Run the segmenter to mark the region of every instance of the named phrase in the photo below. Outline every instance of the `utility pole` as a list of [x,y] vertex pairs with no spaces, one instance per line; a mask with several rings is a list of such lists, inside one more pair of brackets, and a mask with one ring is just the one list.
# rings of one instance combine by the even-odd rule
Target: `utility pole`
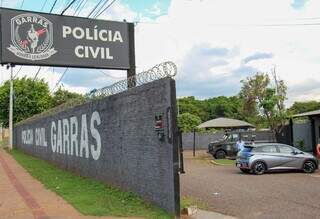
[[7,65],[7,69],[11,68],[10,69],[11,72],[10,77],[10,94],[9,111],[9,149],[12,150],[13,148],[13,69],[14,65],[10,63]]
[[178,113],[177,111],[178,117],[180,114],[180,110],[179,103],[179,99],[177,99],[177,109]]

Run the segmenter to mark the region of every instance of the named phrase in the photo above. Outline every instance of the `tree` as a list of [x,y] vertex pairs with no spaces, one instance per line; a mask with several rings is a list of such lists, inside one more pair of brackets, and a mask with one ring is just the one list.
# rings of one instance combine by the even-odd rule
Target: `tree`
[[225,117],[239,119],[244,119],[241,111],[242,107],[242,103],[241,99],[237,96],[233,96],[229,97],[221,96],[208,99],[204,100],[199,100],[195,99],[192,95],[191,97],[186,97],[178,99],[178,103],[179,109],[180,114],[189,113],[197,116],[202,120],[200,121],[205,121],[219,117]]
[[294,103],[288,110],[293,114],[297,114],[306,112],[310,111],[319,110],[320,108],[320,102],[314,101],[307,101],[303,102],[294,102]]
[[178,116],[178,125],[182,131],[183,132],[190,132],[200,124],[201,124],[201,120],[198,116],[188,113],[183,113]]
[[226,96],[221,96],[212,98],[204,101],[207,103],[207,109],[209,116],[207,120],[212,119],[214,119],[220,117],[224,117],[238,119],[243,119],[243,117],[241,114],[241,107],[242,103],[238,96],[224,97]]
[[84,96],[80,94],[63,89],[60,86],[57,91],[53,93],[53,106],[57,106],[67,102],[71,100],[75,100],[84,101]]
[[[34,115],[42,112],[52,107],[52,97],[51,97],[48,85],[44,80],[34,80],[25,77],[20,79],[14,79],[13,83],[14,85],[14,96],[13,119],[14,123],[21,121]],[[6,127],[8,126],[9,108],[9,104],[10,82],[6,81],[0,88],[0,122]]]
[[180,114],[187,113],[198,116],[202,121],[206,121],[207,120],[209,116],[207,108],[204,102],[200,100],[196,100],[194,96],[189,96],[191,97],[186,97],[178,99],[179,112]]
[[246,117],[261,118],[266,121],[268,125],[275,134],[279,134],[284,126],[286,121],[287,114],[285,109],[284,102],[286,99],[286,92],[287,88],[283,80],[279,80],[274,70],[273,75],[274,84],[272,85],[268,74],[262,73],[257,73],[255,76],[247,78],[246,80],[241,81],[242,85],[240,95],[243,100],[243,111]]

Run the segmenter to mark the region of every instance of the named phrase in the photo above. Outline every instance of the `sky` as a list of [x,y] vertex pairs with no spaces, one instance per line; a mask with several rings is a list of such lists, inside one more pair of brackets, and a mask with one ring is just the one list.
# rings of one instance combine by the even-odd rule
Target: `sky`
[[[167,0],[116,0],[112,6],[98,18],[102,19],[135,22],[135,40],[137,73],[148,69],[155,65],[165,61],[172,61],[178,66],[178,73],[176,79],[178,97],[193,96],[202,99],[223,95],[228,96],[237,95],[241,87],[240,81],[252,76],[258,72],[270,73],[274,67],[279,78],[284,80],[288,87],[288,99],[285,105],[290,106],[294,101],[320,100],[320,9],[320,0]],[[85,93],[95,88],[104,87],[124,78],[127,72],[121,71],[78,69],[69,69],[59,85],[71,91]],[[40,11],[48,12],[55,0],[1,0],[2,7]],[[55,88],[58,81],[65,68],[44,67],[38,76],[48,82],[51,89]],[[32,66],[22,68],[17,77],[33,77],[39,68]],[[88,0],[79,16],[86,16],[99,0]],[[70,0],[58,0],[52,13],[60,13]],[[8,79],[10,73],[2,67],[0,81]],[[78,1],[65,14],[73,14]],[[19,65],[13,70],[17,72]]]

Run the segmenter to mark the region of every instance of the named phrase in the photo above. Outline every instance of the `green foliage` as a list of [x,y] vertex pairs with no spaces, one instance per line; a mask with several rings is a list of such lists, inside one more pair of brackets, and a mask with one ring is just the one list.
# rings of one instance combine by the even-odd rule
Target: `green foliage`
[[178,103],[180,115],[185,115],[183,114],[188,113],[180,124],[184,131],[190,131],[196,126],[198,122],[192,122],[188,119],[189,115],[193,116],[197,116],[203,122],[220,117],[232,118],[236,119],[245,120],[249,122],[255,121],[256,117],[251,118],[248,116],[244,116],[243,109],[243,102],[240,96],[234,96],[228,97],[224,96],[220,96],[203,100],[199,100],[192,96],[190,97],[186,97],[178,99]]
[[191,96],[192,97],[187,97],[178,99],[179,111],[180,114],[189,113],[193,115],[198,116],[202,121],[206,121],[208,117],[209,116],[207,111],[205,110],[205,106],[202,100],[196,100],[195,97]]
[[300,139],[296,141],[296,143],[300,149],[300,150],[304,150],[305,148],[305,144],[303,139]]
[[240,96],[243,101],[243,111],[245,116],[248,117],[256,117],[259,113],[263,114],[263,112],[261,112],[261,108],[259,108],[259,103],[261,103],[266,93],[266,90],[270,82],[269,76],[266,74],[261,74],[257,73],[254,77],[250,78],[247,78],[247,80],[242,80],[241,83],[243,84],[240,92]]
[[188,113],[183,113],[178,116],[178,125],[180,128],[182,132],[192,132],[194,128],[200,124],[201,124],[201,120],[198,116]]
[[[259,73],[242,81],[242,87],[239,95],[230,97],[222,96],[212,98],[204,100],[198,100],[191,96],[178,99],[178,103],[179,111],[181,115],[188,113],[192,115],[197,116],[204,122],[214,118],[223,117],[238,119],[247,121],[250,123],[255,124],[257,129],[264,128],[271,128],[275,133],[279,133],[282,129],[289,114],[285,108],[284,102],[286,99],[286,94],[287,88],[283,80],[278,79],[274,71],[272,81],[267,73]],[[196,125],[189,120],[186,117],[183,122],[185,128],[184,129],[189,131]],[[318,105],[314,103],[307,109],[320,109],[320,101]],[[294,110],[302,108],[297,103],[291,108]],[[302,106],[306,108],[308,106]]]
[[218,165],[230,165],[235,166],[235,160],[227,159],[214,159],[214,163],[216,163]]
[[243,101],[243,112],[246,117],[253,118],[261,118],[262,121],[266,121],[269,127],[276,133],[280,133],[285,124],[286,119],[288,115],[284,105],[284,102],[286,98],[286,92],[287,88],[285,85],[283,80],[278,80],[274,72],[273,77],[274,81],[274,85],[272,85],[268,74],[262,73],[257,73],[257,74],[242,81],[241,80],[242,86],[240,93],[240,96]]
[[289,110],[292,114],[296,114],[308,112],[309,111],[320,110],[320,102],[314,101],[307,101],[303,102],[294,102],[294,103],[289,109]]
[[0,148],[4,148],[4,149],[8,148],[8,139],[2,139],[4,140],[0,141]]
[[[13,83],[14,87],[14,95],[13,122],[15,123],[42,112],[52,107],[52,98],[50,95],[48,84],[42,80],[38,79],[34,81],[32,79],[24,77],[20,79],[14,79]],[[0,122],[6,127],[8,126],[9,104],[10,82],[6,81],[0,88]]]
[[179,110],[180,114],[187,113],[198,116],[203,122],[212,119],[220,117],[225,117],[238,119],[242,119],[244,118],[241,113],[242,105],[241,99],[237,96],[233,96],[229,97],[221,96],[208,99],[204,100],[199,100],[195,99],[192,95],[191,97],[187,97],[178,99]]
[[195,198],[191,196],[183,196],[185,197],[181,197],[181,209],[185,209],[192,206],[197,206],[197,208],[205,210],[208,210],[208,204],[197,198]]
[[[13,83],[14,87],[14,93],[13,122],[16,123],[48,110],[53,107],[72,101],[76,101],[77,103],[86,101],[83,95],[67,91],[60,88],[51,96],[48,85],[43,79],[38,79],[34,80],[26,77],[23,78],[14,79]],[[2,123],[4,127],[8,127],[9,106],[10,81],[6,81],[0,88],[0,123]]]
[[54,92],[53,97],[53,106],[57,106],[65,103],[69,101],[74,100],[84,101],[84,99],[85,99],[83,95],[65,90],[60,87],[59,87],[57,91]]
[[205,100],[206,108],[209,112],[209,116],[208,120],[213,119],[220,117],[224,117],[238,119],[243,119],[243,117],[241,113],[241,107],[242,103],[238,96],[224,97],[226,96],[220,96],[218,97],[212,98]]
[[92,179],[81,177],[73,174],[73,173],[62,170],[47,162],[25,154],[17,150],[13,150],[12,153],[13,157],[34,177],[38,180],[47,188],[53,191],[65,199],[69,203],[83,214],[85,215],[106,216],[133,217],[139,217],[159,219],[168,219],[173,217],[162,210],[150,204],[145,202],[135,194],[131,192],[125,192]]

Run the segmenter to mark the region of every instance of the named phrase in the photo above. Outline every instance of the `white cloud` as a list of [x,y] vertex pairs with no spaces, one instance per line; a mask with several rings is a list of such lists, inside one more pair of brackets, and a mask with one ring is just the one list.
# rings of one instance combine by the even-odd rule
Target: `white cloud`
[[3,0],[1,1],[1,5],[2,7],[13,8],[18,8],[20,7],[22,2],[20,1],[22,0]]
[[[79,86],[71,86],[65,83],[61,83],[58,87],[62,87],[62,88],[67,90],[71,92],[77,92],[75,93],[85,94],[89,92],[88,88],[87,87]],[[57,90],[55,88],[55,90],[53,92]]]
[[137,15],[137,13],[133,11],[131,11],[127,5],[123,5],[118,3],[116,3],[112,5],[113,6],[107,9],[104,13],[99,16],[99,19],[114,20],[118,21],[122,21],[125,19],[129,21],[131,21],[135,19]]
[[[275,66],[280,77],[286,81],[289,87],[288,92],[289,99],[287,104],[291,104],[294,100],[319,99],[319,90],[295,92],[295,86],[310,83],[320,72],[320,66],[319,57],[320,45],[317,40],[320,35],[319,26],[286,26],[285,24],[301,24],[316,22],[303,18],[319,17],[320,1],[309,1],[305,7],[298,11],[291,7],[292,0],[265,0],[261,1],[251,0],[226,0],[222,1],[216,0],[192,0],[188,1],[182,0],[173,0],[168,11],[168,15],[162,16],[156,19],[154,24],[139,24],[137,28],[137,63],[141,66],[148,66],[166,59],[170,59],[177,63],[179,71],[177,78],[178,90],[178,95],[202,95],[199,97],[208,97],[214,95],[230,95],[230,87],[240,87],[239,81],[253,74],[253,70],[269,72]],[[224,58],[228,65],[216,66],[210,61],[210,57],[202,57],[193,49],[202,44],[206,44],[208,48],[237,48],[237,53],[233,56]],[[256,53],[264,53],[274,55],[266,59],[254,60],[245,65],[241,62],[247,57]],[[283,24],[285,26],[261,26],[271,24]],[[222,89],[218,81],[223,81],[226,89]],[[185,83],[190,80],[187,86],[179,83]]]
[[155,16],[159,16],[161,13],[161,9],[158,3],[157,3],[155,4],[154,4],[152,8],[146,10],[147,12],[148,13]]

